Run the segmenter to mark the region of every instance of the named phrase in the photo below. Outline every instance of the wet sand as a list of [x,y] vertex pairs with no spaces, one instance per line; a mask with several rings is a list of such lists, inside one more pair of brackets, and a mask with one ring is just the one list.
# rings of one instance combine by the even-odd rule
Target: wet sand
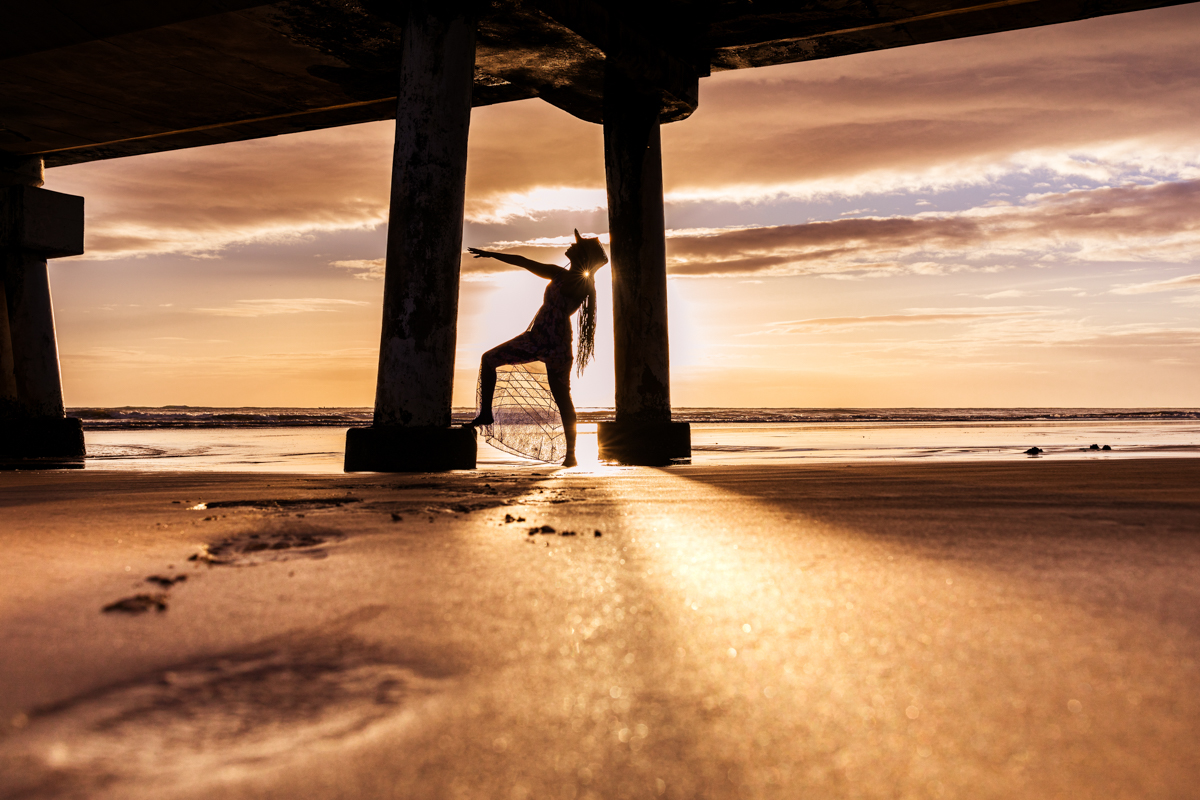
[[1054,462],[1046,459],[965,463],[681,466],[665,470],[513,468],[427,476],[124,472],[0,473],[0,541],[6,553],[0,590],[0,796],[7,798],[771,797],[1178,798],[1194,796],[1200,777],[1200,458]]

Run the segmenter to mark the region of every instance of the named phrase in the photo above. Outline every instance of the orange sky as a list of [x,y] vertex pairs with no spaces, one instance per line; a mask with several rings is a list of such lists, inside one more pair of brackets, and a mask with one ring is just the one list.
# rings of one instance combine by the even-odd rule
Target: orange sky
[[[719,74],[702,81],[700,110],[663,131],[670,271],[673,401],[676,406],[1200,406],[1200,41],[1200,6],[1192,5],[818,62]],[[68,405],[370,405],[373,398],[392,125],[375,124],[53,169],[46,187],[87,197],[87,256],[53,262],[51,270]],[[601,130],[536,100],[475,110],[472,123],[465,243],[559,262],[571,227],[598,234],[606,230]],[[541,280],[469,257],[464,262],[455,404],[473,404],[475,371],[481,351],[524,329],[541,299]],[[602,407],[612,404],[611,302],[603,279],[596,364],[576,384],[577,404]]]

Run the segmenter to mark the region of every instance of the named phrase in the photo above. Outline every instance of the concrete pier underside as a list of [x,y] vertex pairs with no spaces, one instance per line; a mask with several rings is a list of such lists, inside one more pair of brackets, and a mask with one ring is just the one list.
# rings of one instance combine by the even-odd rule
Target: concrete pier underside
[[[0,99],[4,107],[0,152],[43,156],[47,167],[395,118],[403,4],[368,0],[293,0],[265,3],[258,0],[48,0],[7,4],[0,32]],[[718,71],[805,61],[1043,25],[1176,4],[1170,0],[1036,0],[992,2],[973,0],[818,0],[811,2],[720,0],[494,0],[480,7],[472,103],[476,107],[537,96],[581,118],[602,122],[605,74],[609,61],[665,91],[663,121],[685,118],[695,106],[696,78]]]
[[[659,125],[686,118],[698,105],[698,81],[712,72],[818,59],[1176,4],[1171,0],[906,0],[881,6],[871,0],[822,0],[816,3],[667,0],[516,0],[388,3],[381,0],[174,0],[58,0],[7,8],[0,36],[0,186],[13,184],[5,209],[60,202],[28,180],[26,163],[55,166],[392,118],[397,129],[375,420],[370,428],[350,432],[346,465],[349,470],[424,470],[474,467],[473,434],[449,428],[468,127],[471,107],[538,97],[580,118],[604,125],[614,283],[616,419],[599,430],[602,455],[631,464],[663,464],[689,455],[688,426],[671,421]],[[73,254],[19,246],[5,240],[6,329],[0,336],[0,389],[6,417],[3,453],[52,455],[83,447],[64,415],[45,258]],[[37,218],[65,222],[67,212],[52,211]]]

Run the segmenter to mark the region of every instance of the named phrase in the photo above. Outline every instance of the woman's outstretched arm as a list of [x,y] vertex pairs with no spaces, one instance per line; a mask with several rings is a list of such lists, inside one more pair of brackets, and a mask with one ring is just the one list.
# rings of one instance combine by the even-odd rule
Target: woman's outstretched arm
[[468,250],[477,258],[492,258],[527,270],[538,276],[549,280],[566,271],[561,266],[540,263],[519,255],[513,255],[482,250],[483,249],[469,247]]

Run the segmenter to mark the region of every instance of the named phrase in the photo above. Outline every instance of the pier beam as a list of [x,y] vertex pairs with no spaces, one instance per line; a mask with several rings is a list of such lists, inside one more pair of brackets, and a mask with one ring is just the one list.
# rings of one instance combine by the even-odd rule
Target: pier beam
[[348,431],[345,471],[401,472],[475,468],[476,442],[472,428],[450,428],[468,140],[475,55],[476,15],[474,2],[417,0],[408,4],[403,26],[385,275],[382,330],[373,425]]
[[0,162],[0,333],[0,459],[7,463],[41,459],[80,459],[86,454],[80,420],[65,417],[47,259],[83,254],[83,198],[42,189],[42,160],[34,157],[8,158]]
[[613,69],[606,79],[603,123],[612,265],[616,408],[615,421],[598,425],[600,457],[630,464],[659,465],[690,456],[690,430],[688,424],[671,421],[664,212],[660,132],[661,93],[640,88]]

